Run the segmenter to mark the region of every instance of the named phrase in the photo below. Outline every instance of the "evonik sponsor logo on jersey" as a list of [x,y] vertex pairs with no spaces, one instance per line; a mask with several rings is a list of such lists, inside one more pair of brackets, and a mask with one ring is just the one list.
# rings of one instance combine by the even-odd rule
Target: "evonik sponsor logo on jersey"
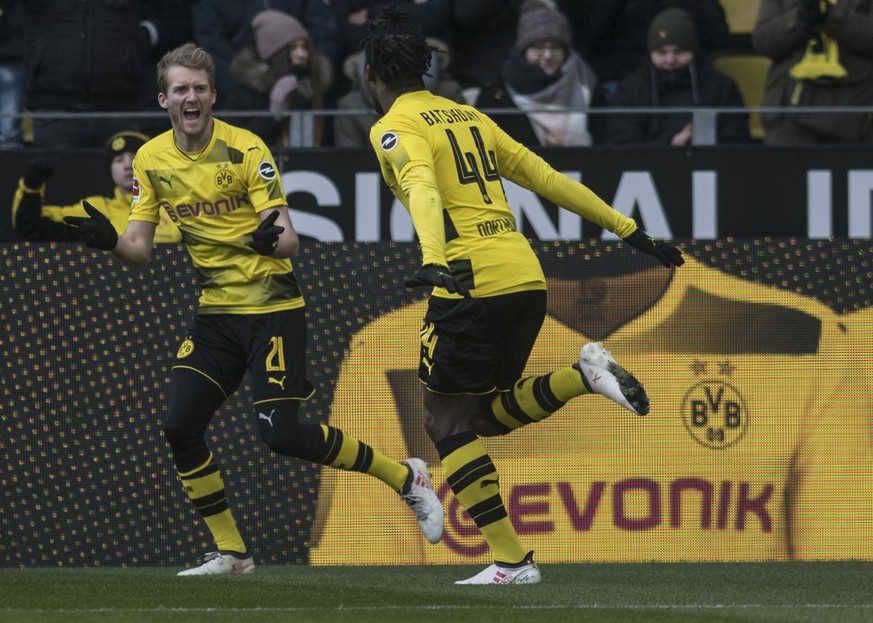
[[212,217],[230,213],[242,207],[251,207],[251,203],[247,195],[243,194],[213,201],[201,201],[194,203],[180,203],[174,205],[167,201],[162,201],[161,205],[174,223],[184,219],[204,217]]

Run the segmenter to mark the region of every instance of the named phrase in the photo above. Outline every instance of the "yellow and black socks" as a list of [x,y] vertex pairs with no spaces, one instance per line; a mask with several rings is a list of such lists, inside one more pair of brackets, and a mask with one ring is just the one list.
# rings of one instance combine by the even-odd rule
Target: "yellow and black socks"
[[501,393],[492,400],[491,407],[492,415],[508,432],[529,424],[543,420],[562,407],[571,399],[589,392],[578,369],[571,366],[546,375],[521,379],[516,382],[512,390]]
[[204,519],[210,531],[219,550],[245,553],[247,548],[240,534],[228,505],[224,485],[211,452],[206,462],[193,470],[179,474],[183,487],[197,510]]
[[447,438],[436,444],[443,466],[446,479],[459,503],[473,519],[492,551],[495,561],[507,564],[513,564],[525,559],[527,552],[522,546],[518,536],[510,520],[500,495],[498,474],[480,439],[472,432]]
[[362,472],[378,479],[399,492],[406,483],[410,473],[409,469],[406,465],[389,458],[375,449],[351,436],[345,434],[337,428],[321,425],[325,447],[324,458],[316,462],[341,470]]

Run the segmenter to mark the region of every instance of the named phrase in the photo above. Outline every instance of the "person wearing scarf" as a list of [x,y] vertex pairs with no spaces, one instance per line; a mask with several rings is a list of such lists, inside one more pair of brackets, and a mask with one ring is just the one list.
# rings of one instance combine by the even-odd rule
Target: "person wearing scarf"
[[[768,73],[762,106],[777,108],[804,107],[873,107],[873,0],[762,0],[758,18],[752,37],[754,49],[773,61]],[[794,112],[763,113],[764,142],[768,144],[873,143],[873,117],[870,113]]]
[[482,89],[475,101],[476,106],[486,111],[498,108],[514,108],[526,111],[527,115],[495,113],[491,117],[505,130],[525,145],[558,146],[585,146],[593,144],[591,120],[587,112],[599,97],[597,78],[586,62],[572,50],[572,37],[568,21],[552,2],[545,0],[529,0],[522,5],[517,28],[516,41],[501,69],[502,82]]
[[[704,64],[696,62],[695,56],[698,49],[697,31],[689,12],[673,6],[658,13],[650,25],[648,33],[649,58],[636,70],[621,81],[609,105],[616,108],[662,108],[727,107],[743,109],[745,104],[734,81]],[[692,112],[646,113],[634,114],[617,112],[608,116],[606,126],[606,143],[613,145],[643,145],[685,146],[690,144],[693,131]],[[750,142],[748,114],[744,111],[717,115],[716,139],[718,144]]]

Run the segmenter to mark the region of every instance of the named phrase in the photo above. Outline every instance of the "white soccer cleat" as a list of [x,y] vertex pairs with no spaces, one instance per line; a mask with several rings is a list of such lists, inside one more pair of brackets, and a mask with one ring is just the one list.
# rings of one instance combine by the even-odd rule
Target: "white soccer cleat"
[[456,585],[494,585],[517,584],[536,584],[541,582],[541,574],[532,557],[534,552],[530,552],[522,563],[516,566],[503,566],[496,563],[491,565],[473,577],[455,582]]
[[253,559],[250,555],[244,554],[238,554],[230,552],[210,552],[205,555],[203,564],[199,566],[178,573],[177,576],[222,575],[245,574],[254,573],[255,567]]
[[400,496],[410,507],[414,513],[422,531],[426,539],[431,543],[438,543],[443,535],[444,527],[444,508],[432,488],[430,475],[425,462],[417,458],[410,458],[403,462],[412,470],[411,479],[406,492],[401,491]]
[[632,375],[619,365],[606,348],[599,342],[592,342],[584,345],[580,351],[579,360],[575,367],[581,370],[583,381],[590,392],[603,395],[629,410],[638,415],[646,415],[649,411],[650,406],[648,397],[641,383]]

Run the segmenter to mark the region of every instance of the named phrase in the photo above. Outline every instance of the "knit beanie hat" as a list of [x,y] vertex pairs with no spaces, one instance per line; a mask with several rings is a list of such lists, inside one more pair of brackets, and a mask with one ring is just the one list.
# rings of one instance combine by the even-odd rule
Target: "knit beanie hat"
[[255,15],[251,23],[254,33],[257,51],[262,60],[267,61],[281,49],[296,39],[303,38],[309,40],[308,32],[302,24],[294,17],[284,12],[273,10],[264,10]]
[[570,24],[566,18],[560,11],[542,3],[526,3],[522,7],[522,12],[519,17],[517,29],[516,49],[523,52],[532,45],[547,40],[559,42],[567,50],[571,50],[572,40]]
[[140,147],[150,140],[148,136],[139,132],[133,131],[123,131],[115,134],[107,141],[106,146],[107,155],[111,158],[126,152],[136,153]]
[[689,13],[682,8],[670,7],[657,14],[651,23],[648,32],[648,46],[649,52],[664,45],[674,45],[684,51],[696,52],[698,47],[697,31],[693,19]]

